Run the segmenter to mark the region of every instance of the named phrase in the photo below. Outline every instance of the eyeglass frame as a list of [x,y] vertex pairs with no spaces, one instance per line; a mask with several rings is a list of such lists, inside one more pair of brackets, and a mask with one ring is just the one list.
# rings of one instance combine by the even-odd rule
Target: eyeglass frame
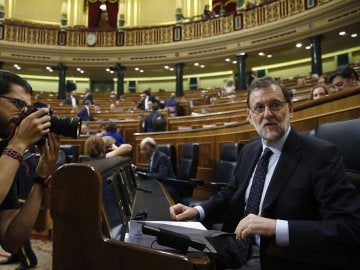
[[[284,108],[285,104],[286,104],[290,103],[286,101],[273,100],[268,104],[260,104],[253,106],[251,106],[247,109],[251,112],[257,115],[263,115],[265,112],[266,107],[268,107],[271,112],[277,112]],[[263,111],[261,112],[256,112],[255,109],[256,106],[260,106],[259,105],[263,106]],[[277,109],[272,109],[271,106],[273,105],[276,104],[280,105],[281,106]]]
[[16,98],[12,98],[4,95],[0,95],[0,98],[4,98],[10,101],[14,106],[20,110],[24,110],[24,109],[29,107],[29,105],[24,101],[20,99]]

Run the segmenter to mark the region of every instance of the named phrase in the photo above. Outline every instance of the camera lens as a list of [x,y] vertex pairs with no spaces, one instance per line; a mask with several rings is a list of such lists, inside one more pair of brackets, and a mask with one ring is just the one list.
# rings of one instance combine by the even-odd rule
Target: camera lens
[[51,115],[51,123],[50,130],[55,133],[55,134],[60,135],[67,137],[75,138],[76,139],[80,135],[81,129],[81,119],[78,117],[70,118],[72,117],[64,117]]
[[70,137],[75,139],[79,137],[81,130],[81,120],[78,116],[73,118],[69,117],[57,116],[53,115],[53,111],[51,107],[47,104],[42,102],[37,102],[33,104],[33,108],[39,109],[42,108],[48,108],[49,110],[49,115],[51,118],[50,122],[51,122],[50,130],[56,134],[61,135],[66,137]]

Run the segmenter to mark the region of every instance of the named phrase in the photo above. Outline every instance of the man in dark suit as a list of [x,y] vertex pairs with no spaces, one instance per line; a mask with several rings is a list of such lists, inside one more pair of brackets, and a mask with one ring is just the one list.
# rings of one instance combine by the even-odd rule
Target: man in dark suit
[[93,97],[90,91],[91,90],[87,88],[85,91],[83,99],[83,103],[84,105],[86,100],[90,100],[92,106],[93,103],[94,105],[93,98]]
[[78,99],[76,97],[76,91],[74,90],[72,90],[69,95],[70,96],[67,96],[64,102],[64,104],[68,105],[72,105],[72,107],[74,107],[78,105],[79,103]]
[[141,175],[145,176],[149,178],[160,179],[160,180],[169,178],[170,177],[175,177],[169,157],[164,153],[156,149],[156,143],[153,138],[147,137],[141,141],[140,146],[140,150],[144,157],[149,161],[149,165],[147,169],[134,166],[135,171]]
[[[346,171],[337,148],[328,142],[312,137],[298,134],[290,126],[293,110],[290,92],[282,85],[268,77],[254,79],[250,86],[247,100],[248,110],[248,119],[262,138],[244,146],[239,155],[237,169],[227,187],[199,206],[193,208],[178,204],[170,208],[171,217],[176,220],[193,219],[197,217],[204,221],[212,220],[225,211],[227,212],[223,225],[223,231],[235,233],[237,241],[214,241],[215,246],[223,252],[214,256],[218,269],[227,268],[256,269],[350,269],[353,262],[358,268],[360,249],[360,192],[346,180]],[[257,183],[256,163],[266,147],[272,152],[266,169],[263,188],[259,195],[258,213],[244,214],[253,206],[249,203],[253,188],[252,183]],[[239,251],[246,240],[250,244],[243,255]]]
[[143,110],[149,110],[148,105],[151,100],[152,104],[159,103],[159,102],[155,97],[151,95],[151,89],[148,89],[143,91],[143,97],[141,101],[139,103],[137,107],[138,109]]
[[91,102],[90,100],[86,100],[82,109],[78,112],[78,116],[81,120],[82,121],[90,121],[94,120],[92,116],[91,115],[90,110]]

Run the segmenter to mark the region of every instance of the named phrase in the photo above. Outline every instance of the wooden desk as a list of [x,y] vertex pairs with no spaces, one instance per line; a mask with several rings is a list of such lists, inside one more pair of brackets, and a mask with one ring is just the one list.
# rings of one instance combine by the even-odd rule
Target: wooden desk
[[[107,269],[111,270],[120,269],[134,270],[143,269],[152,270],[165,269],[179,270],[202,269],[210,269],[210,261],[207,256],[196,256],[196,254],[184,255],[161,251],[112,239],[105,236],[102,212],[102,177],[118,167],[125,162],[130,162],[129,158],[117,157],[100,161],[96,167],[85,164],[67,164],[58,169],[54,176],[52,183],[51,212],[54,224],[53,235],[53,270],[83,269],[92,270]],[[152,201],[147,201],[148,206],[155,203]],[[145,199],[139,206],[144,208]],[[152,183],[145,181],[144,185]],[[141,194],[147,196],[152,193]]]

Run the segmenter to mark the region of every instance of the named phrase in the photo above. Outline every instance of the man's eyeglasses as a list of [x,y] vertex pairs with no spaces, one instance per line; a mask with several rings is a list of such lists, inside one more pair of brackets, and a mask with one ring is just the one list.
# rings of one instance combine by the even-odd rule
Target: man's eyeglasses
[[250,107],[250,111],[255,114],[257,114],[259,115],[264,113],[265,112],[265,108],[268,107],[270,111],[275,112],[280,111],[284,106],[284,105],[289,102],[284,102],[275,100],[268,104],[262,104],[260,103]]
[[12,98],[2,95],[0,95],[0,98],[4,98],[8,100],[20,110],[24,110],[23,109],[28,107],[27,103],[22,100],[16,98]]

